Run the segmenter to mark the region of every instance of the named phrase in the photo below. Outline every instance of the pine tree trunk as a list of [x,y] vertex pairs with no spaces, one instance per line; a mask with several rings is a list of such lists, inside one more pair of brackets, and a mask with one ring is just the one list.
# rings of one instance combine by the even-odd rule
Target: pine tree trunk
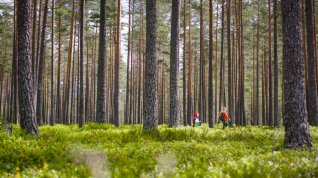
[[222,0],[222,4],[221,27],[221,46],[220,63],[220,81],[219,102],[219,111],[221,111],[224,105],[225,105],[223,101],[224,101],[223,94],[225,89],[224,88],[224,55],[224,7],[225,5],[224,0]]
[[[92,108],[92,117],[94,120],[95,123],[96,121],[96,101],[97,93],[96,78],[97,80],[96,73],[96,65],[97,47],[97,24],[95,21],[95,25],[94,42],[93,56],[92,60],[93,66],[92,79],[93,77],[92,84],[93,91]],[[104,98],[106,93],[104,86]],[[105,75],[105,69],[104,71],[104,77]],[[106,67],[104,64],[104,68]],[[106,83],[106,81],[103,82]],[[105,121],[105,116],[104,119]]]
[[[232,87],[233,95],[232,93],[233,99],[233,114],[231,120],[232,120],[232,124],[234,124],[236,120],[236,112],[237,108],[236,107],[236,103],[235,105],[237,98],[237,70],[238,72],[237,63],[237,44],[235,38],[235,30],[233,27],[232,38],[232,70]],[[235,18],[234,16],[233,18]],[[234,22],[234,19],[233,20]]]
[[[139,54],[140,52],[139,61],[138,67],[140,72],[139,71],[138,91],[138,114],[137,119],[138,117],[137,124],[141,124],[142,118],[142,111],[141,113],[142,105],[141,98],[143,86],[142,84],[143,82],[143,75],[141,75],[145,72],[143,70],[144,52],[144,43],[143,39],[144,39],[143,33],[144,23],[143,18],[141,18],[141,25],[140,42],[139,47],[140,49]],[[141,16],[143,16],[143,1],[141,0],[140,11]]]
[[11,81],[10,77],[11,79],[10,72],[7,76],[6,87],[6,93],[5,102],[3,107],[3,111],[4,117],[7,123],[8,121],[9,123],[8,112],[8,108],[10,104],[10,82],[11,84],[10,79]]
[[[131,78],[132,81],[130,95],[131,95],[130,102],[130,114],[129,123],[131,124],[133,122],[134,108],[134,87],[135,85],[133,79],[134,81],[135,71],[134,63],[134,59],[133,57],[131,62],[132,62]],[[132,43],[133,45],[133,40]]]
[[266,98],[265,94],[266,96],[265,87],[265,79],[266,81],[265,77],[266,79],[265,75],[266,77],[265,72],[265,46],[264,46],[262,62],[262,125],[265,126],[266,124],[266,104],[265,99],[266,101],[265,96]]
[[301,25],[300,4],[300,0],[282,0],[282,18],[283,26],[282,24],[283,34],[283,44],[284,86],[285,88],[284,93],[285,99],[284,104],[285,108],[284,114],[285,136],[284,145],[289,148],[306,147],[312,147],[309,129],[308,125],[307,118],[305,99],[304,70],[304,64],[302,59],[301,36]]
[[[229,117],[232,118],[233,114],[233,106],[232,85],[232,74],[231,76],[232,69],[231,48],[231,0],[227,0],[227,36],[228,54],[228,105]],[[232,125],[232,121],[230,124]]]
[[[193,87],[194,93],[194,97],[193,104],[194,102],[193,111],[196,112],[198,111],[198,102],[196,101],[200,100],[198,98],[198,88],[199,84],[197,83],[199,83],[198,74],[198,66],[197,55],[197,51],[194,51],[194,74],[193,79],[194,83]],[[195,44],[194,50],[195,49],[197,49]]]
[[165,79],[164,72],[164,66],[162,63],[161,68],[161,87],[160,91],[161,89],[160,105],[159,104],[160,108],[160,112],[158,120],[158,124],[161,125],[164,123],[164,95],[165,97],[164,92],[165,92],[164,89],[164,81],[165,83],[164,77]]
[[188,63],[188,94],[187,98],[188,102],[187,109],[187,124],[189,125],[191,124],[192,112],[193,111],[192,108],[192,35],[191,26],[192,28],[191,22],[192,18],[191,11],[191,0],[189,0],[189,35],[189,40]]
[[26,130],[27,133],[35,135],[39,134],[37,126],[35,119],[34,107],[33,102],[33,89],[32,66],[32,43],[31,45],[32,37],[31,35],[32,25],[31,19],[32,15],[32,1],[19,0],[18,5],[17,21],[18,37],[17,36],[18,42],[18,47],[19,51],[18,56],[19,61],[18,65],[19,71],[18,69],[19,81],[19,101],[21,121],[20,122],[22,129]]
[[215,56],[216,60],[215,65],[215,80],[214,78],[215,82],[215,109],[214,107],[215,111],[215,122],[217,122],[218,106],[218,101],[217,97],[218,91],[218,80],[217,82],[218,76],[218,31],[219,25],[218,27],[219,19],[219,9],[217,5],[217,11],[216,26],[215,39],[216,37],[215,48],[216,48],[215,51]]
[[[313,37],[314,43],[314,54],[315,58],[313,59],[315,59],[316,75],[316,80],[318,79],[318,68],[317,53],[317,40],[316,35],[317,37],[316,26],[316,11],[315,13],[316,9],[315,11],[316,5],[315,7],[315,2],[314,0],[312,1],[313,13],[313,33],[314,39]],[[317,96],[318,94],[318,81],[316,81],[317,84]]]
[[256,99],[255,103],[256,111],[255,117],[256,115],[256,124],[259,125],[260,125],[259,112],[259,45],[260,33],[259,35],[260,27],[260,0],[258,0],[258,10],[257,27],[257,34],[256,51]]
[[268,38],[269,42],[269,48],[268,46],[269,53],[268,51],[269,56],[267,57],[269,57],[268,76],[269,79],[268,80],[269,86],[268,84],[269,90],[268,94],[269,99],[268,100],[269,104],[268,115],[268,124],[269,126],[273,126],[273,111],[272,113],[273,105],[272,107],[273,101],[273,97],[272,74],[272,62],[271,47],[272,49],[271,42],[271,22],[271,0],[268,0],[268,26],[269,30],[268,31],[269,34]]
[[35,79],[35,73],[36,67],[35,69],[36,59],[36,31],[37,15],[37,0],[33,0],[33,22],[32,39],[32,72],[33,82]]
[[105,4],[106,6],[106,0],[101,0],[100,5],[100,22],[99,39],[99,43],[98,64],[97,85],[97,94],[96,115],[96,119],[97,123],[105,123],[106,115],[106,110],[105,112],[106,106],[106,95],[105,97],[106,92],[105,87],[105,82],[106,78],[105,77],[105,64],[106,39],[106,16],[105,18],[106,9]]
[[89,100],[90,96],[89,77],[89,52],[88,54],[89,48],[89,44],[88,46],[89,41],[86,33],[86,76],[85,83],[86,85],[85,90],[86,88],[85,95],[85,112],[84,117],[86,121],[90,122],[91,120],[89,113],[90,113],[89,102],[90,102]]
[[5,42],[3,62],[4,63],[0,64],[0,114],[2,117],[2,106],[3,87],[4,76],[4,72],[6,67],[7,59],[7,42],[5,39]]
[[165,106],[166,97],[165,99],[166,95],[166,89],[165,78],[165,74],[164,70],[165,70],[163,66],[162,75],[163,75],[162,88],[163,95],[162,96],[162,109],[161,113],[162,111],[162,116],[163,124],[166,124],[167,123],[165,119],[165,114],[166,108],[165,110],[166,104]]
[[113,97],[114,95],[113,104],[113,113],[114,123],[116,127],[119,127],[120,123],[119,116],[119,72],[120,54],[120,42],[121,24],[121,0],[118,0],[117,13],[117,24],[116,43],[116,53],[114,67],[115,74],[114,81],[114,92]]
[[17,26],[17,15],[18,11],[17,11],[19,4],[20,3],[16,0],[15,3],[14,7],[15,11],[14,20],[15,25],[14,26],[14,36],[13,41],[14,39],[13,46],[14,44],[13,51],[13,57],[12,64],[13,62],[12,71],[12,79],[11,84],[12,86],[11,91],[12,89],[11,96],[10,117],[12,122],[17,124],[18,122],[18,79],[18,58],[19,52],[18,45],[18,36],[19,34],[17,33],[19,30]]
[[41,26],[42,10],[42,0],[40,0],[39,9],[38,27],[37,41],[36,54],[34,73],[34,83],[35,97],[35,101],[36,103],[37,83],[38,70],[39,60],[39,55],[40,47],[41,31]]
[[305,0],[306,8],[306,15],[307,45],[307,51],[308,79],[308,98],[307,96],[308,102],[307,108],[308,112],[308,120],[310,125],[318,126],[318,114],[317,93],[317,82],[316,77],[315,56],[314,42],[313,23],[313,13],[312,0]]
[[[60,76],[61,70],[61,50],[62,42],[61,25],[61,14],[59,11],[58,28],[59,37],[58,48],[58,63],[57,80],[57,91],[56,102],[57,106],[56,111],[57,122],[60,123],[61,115],[61,103],[60,98],[61,100],[60,92],[60,88],[61,88],[60,84],[61,84]],[[59,1],[59,8],[61,8],[61,1]]]
[[128,15],[129,13],[128,30],[128,45],[127,54],[127,63],[126,86],[126,94],[125,109],[124,124],[128,124],[129,118],[128,119],[129,113],[129,103],[130,98],[129,95],[130,87],[129,89],[130,83],[130,69],[131,49],[131,0],[129,0],[129,10]]
[[278,13],[277,11],[278,7],[277,0],[272,1],[274,2],[274,126],[277,127],[279,126],[279,122],[278,113],[279,109],[278,102],[278,42],[277,25],[277,21]]
[[252,41],[252,57],[253,55],[252,59],[253,63],[252,64],[252,70],[253,68],[252,75],[252,84],[251,101],[251,124],[254,125],[255,125],[256,121],[255,123],[255,110],[254,112],[255,106],[255,102],[254,104],[255,98],[255,92],[256,94],[255,89],[256,86],[255,81],[255,47],[254,40],[255,36],[254,38],[254,34],[253,32]]
[[169,127],[173,127],[178,126],[180,125],[179,108],[179,45],[180,23],[180,0],[173,0],[172,3],[171,24],[171,31],[170,52],[170,110]]
[[308,105],[308,100],[309,102],[308,95],[308,77],[307,54],[306,37],[306,30],[305,13],[305,0],[301,0],[301,9],[302,25],[302,46],[303,54],[305,73],[305,80],[306,102],[307,107]]
[[186,97],[187,93],[186,86],[187,88],[186,77],[186,9],[187,11],[186,4],[187,0],[183,0],[184,4],[183,5],[183,125],[186,126],[187,124],[187,99]]
[[[77,109],[76,116],[77,114],[76,119],[77,123],[79,123],[80,115],[79,117],[80,111],[79,112],[80,104],[80,31],[77,35],[77,40],[78,38],[77,43],[77,87],[76,85],[77,89],[76,88],[77,92],[77,96],[76,99],[77,97],[76,111]],[[80,26],[80,21],[79,24]]]
[[66,80],[64,90],[64,98],[63,105],[64,103],[63,112],[63,123],[68,124],[69,124],[69,103],[70,84],[70,76],[71,72],[72,56],[73,45],[74,31],[74,27],[75,9],[75,1],[73,0],[72,9],[71,25],[70,30],[70,35],[68,53],[67,67],[66,74]]
[[84,114],[84,6],[85,0],[81,0],[80,3],[80,18],[79,22],[80,26],[79,37],[80,35],[79,42],[80,42],[79,47],[80,52],[79,73],[80,84],[79,87],[80,92],[79,97],[79,106],[78,110],[79,114],[79,126],[80,128],[83,127],[85,121]]
[[51,45],[52,51],[51,58],[52,56],[51,71],[51,98],[50,115],[50,125],[54,125],[55,124],[54,111],[54,18],[55,8],[55,4],[54,0],[52,0],[52,26]]
[[209,71],[208,90],[208,114],[209,128],[213,128],[213,106],[213,4],[212,0],[209,0]]
[[[74,124],[76,123],[74,118],[75,112],[74,110],[73,112],[73,108],[75,101],[74,103],[75,98],[74,95],[75,91],[74,93],[74,88],[75,72],[75,49],[76,51],[75,46],[75,37],[74,39],[73,54],[72,69],[72,77],[71,92],[71,99],[70,114],[70,124]],[[77,28],[75,26],[75,34],[74,32],[75,36],[77,32],[76,31]]]
[[268,65],[269,64],[268,62],[265,57],[264,61],[265,60],[264,64],[265,76],[265,101],[266,111],[265,109],[266,113],[265,111],[266,117],[266,125],[270,125],[269,120],[269,94],[268,95],[269,91],[268,92],[269,88],[268,85],[269,87],[268,80],[269,82]]
[[[130,86],[131,90],[130,91],[130,101],[129,112],[129,116],[128,123],[131,124],[134,122],[134,115],[135,99],[134,95],[135,91],[135,81],[134,83],[135,77],[135,60],[133,59],[136,59],[132,57],[133,55],[133,49],[130,50],[131,62],[131,69],[130,74],[131,72],[131,77],[130,79],[132,82]],[[133,5],[132,16],[132,22],[130,23],[134,24],[134,7]],[[130,44],[132,48],[134,45],[134,38],[131,38]],[[131,33],[132,35],[133,33],[133,28],[134,26],[132,24]],[[134,3],[135,2],[131,3],[134,4]]]
[[235,51],[236,55],[235,60],[235,69],[236,67],[235,76],[235,118],[234,116],[235,122],[238,126],[240,123],[239,113],[240,109],[239,101],[240,99],[238,95],[240,89],[239,86],[239,73],[240,69],[239,65],[240,53],[239,46],[240,48],[240,42],[239,44],[240,38],[239,40],[240,36],[239,29],[240,31],[239,24],[239,20],[238,15],[239,17],[238,10],[237,0],[234,1],[235,17],[235,22],[236,30],[235,34],[236,38],[236,46]]
[[157,62],[156,47],[157,41],[157,37],[156,26],[157,22],[156,15],[156,0],[146,0],[146,22],[147,20],[146,27],[146,64],[145,87],[144,110],[144,117],[143,128],[145,131],[155,129],[157,128],[157,92],[156,88],[157,84],[156,82]]
[[44,9],[43,19],[41,37],[41,43],[39,59],[38,75],[37,90],[37,105],[36,110],[37,124],[42,126],[44,117],[43,108],[43,103],[42,105],[43,99],[42,93],[43,87],[43,71],[45,60],[45,49],[46,45],[45,41],[46,31],[46,27],[48,8],[48,0],[45,0]]
[[7,78],[7,92],[6,92],[7,94],[5,111],[4,110],[6,121],[7,123],[11,123],[12,121],[10,120],[10,116],[9,112],[11,103],[10,99],[11,93],[11,82],[12,78],[11,80],[12,76],[11,78],[12,73],[9,73],[8,77]]
[[245,86],[244,82],[245,76],[245,69],[244,48],[244,41],[243,18],[243,10],[242,6],[243,2],[241,0],[240,2],[240,34],[241,32],[240,37],[241,49],[240,47],[241,53],[240,51],[241,59],[241,64],[240,62],[241,68],[241,87],[240,98],[241,98],[240,102],[241,108],[240,113],[242,120],[242,124],[244,127],[247,123],[245,112]]
[[204,108],[205,94],[204,75],[204,66],[205,61],[204,48],[204,42],[203,17],[203,4],[202,0],[200,0],[200,70],[199,81],[200,81],[199,88],[199,93],[198,108],[200,115],[202,121],[205,122],[205,115]]

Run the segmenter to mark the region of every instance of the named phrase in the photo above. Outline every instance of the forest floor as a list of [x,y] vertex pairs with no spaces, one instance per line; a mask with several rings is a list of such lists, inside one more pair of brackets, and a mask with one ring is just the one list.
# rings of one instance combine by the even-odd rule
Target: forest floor
[[209,129],[206,124],[199,128],[183,127],[170,129],[165,126],[159,126],[158,132],[143,133],[140,125],[136,126],[122,126],[118,129],[111,125],[101,125],[90,123],[79,129],[77,125],[68,125],[44,126],[40,127],[40,136],[35,137],[25,134],[18,126],[14,126],[14,130],[12,134],[0,132],[0,177],[123,177],[226,177],[318,177],[318,127],[310,127],[312,140],[316,150],[290,150],[280,149],[283,143],[284,131],[283,127],[279,128],[250,126],[229,128],[222,130],[220,123],[213,129]]

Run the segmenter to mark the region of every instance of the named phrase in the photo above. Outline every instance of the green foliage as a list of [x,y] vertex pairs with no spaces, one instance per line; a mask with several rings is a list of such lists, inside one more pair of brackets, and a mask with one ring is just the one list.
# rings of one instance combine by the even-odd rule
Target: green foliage
[[[120,128],[116,128],[112,125],[89,123],[80,129],[75,125],[41,126],[40,131],[41,135],[36,137],[25,134],[18,126],[14,126],[13,134],[8,134],[0,131],[0,177],[112,177],[318,177],[318,167],[317,163],[318,155],[317,150],[290,150],[278,149],[283,143],[284,132],[283,128],[275,129],[271,127],[235,127],[222,130],[220,124],[213,129],[209,129],[207,125],[195,129],[190,127],[169,128],[165,125],[159,126],[159,130],[143,133],[141,125],[124,125]],[[311,127],[311,134],[314,146],[317,147],[318,139],[318,131],[317,127]]]

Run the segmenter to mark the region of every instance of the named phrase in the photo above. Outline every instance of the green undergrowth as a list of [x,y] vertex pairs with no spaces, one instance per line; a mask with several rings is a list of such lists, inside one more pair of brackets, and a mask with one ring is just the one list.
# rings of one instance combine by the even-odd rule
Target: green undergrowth
[[[318,150],[290,150],[280,149],[283,143],[284,132],[283,128],[261,127],[254,126],[229,128],[222,130],[221,125],[217,125],[213,130],[204,125],[199,128],[183,127],[170,129],[166,126],[159,126],[158,131],[143,133],[140,125],[130,126],[126,125],[116,128],[112,125],[88,123],[80,130],[77,125],[68,125],[44,126],[40,127],[40,136],[33,136],[25,134],[18,126],[14,126],[14,130],[12,134],[0,132],[0,177],[126,177],[256,177],[318,177]],[[314,146],[317,149],[318,143],[318,128],[311,127],[311,134]]]

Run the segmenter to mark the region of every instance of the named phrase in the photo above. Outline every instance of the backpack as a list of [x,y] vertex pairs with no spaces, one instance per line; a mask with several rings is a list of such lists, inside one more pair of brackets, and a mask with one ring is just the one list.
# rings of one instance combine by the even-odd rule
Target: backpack
[[[193,125],[194,128],[195,126],[196,123],[199,127],[201,124],[200,119],[196,117],[194,117],[192,121]],[[197,118],[199,121],[199,123],[194,122],[196,121]]]
[[219,115],[219,120],[221,121],[225,121],[224,114],[225,113],[221,113],[220,117]]

